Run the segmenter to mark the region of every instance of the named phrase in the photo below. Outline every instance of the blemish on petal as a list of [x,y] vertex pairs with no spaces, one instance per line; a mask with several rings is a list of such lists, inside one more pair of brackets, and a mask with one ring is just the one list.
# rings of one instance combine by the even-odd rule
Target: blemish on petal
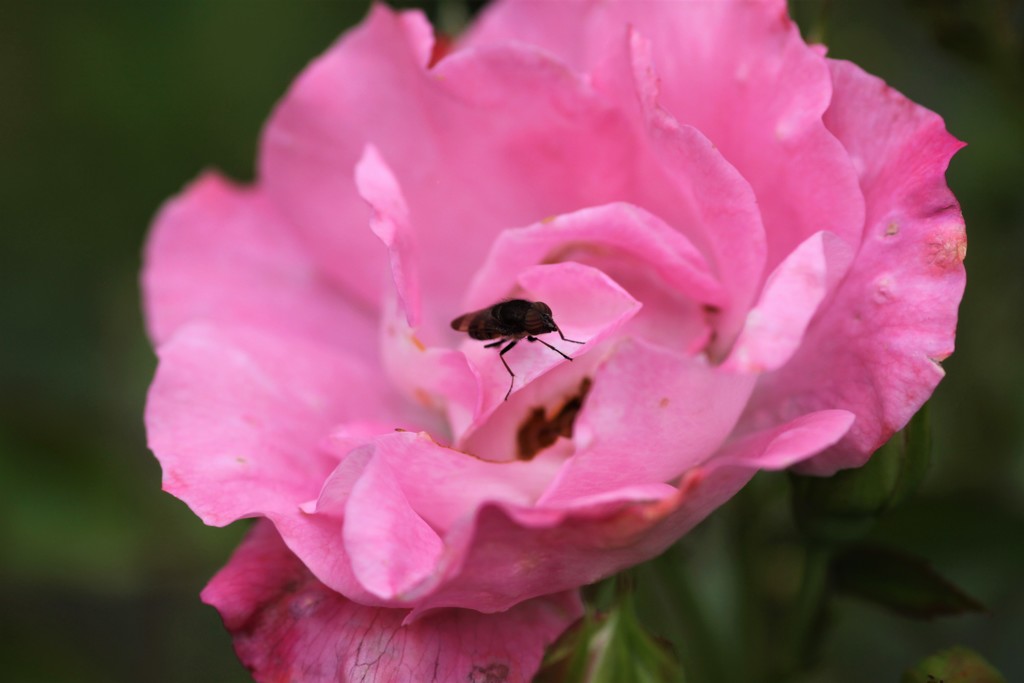
[[551,215],[541,219],[540,223],[544,225],[550,224],[557,220],[558,216],[556,215]]
[[889,303],[894,297],[895,281],[891,274],[885,273],[875,279],[874,286],[874,300],[878,303]]
[[592,384],[591,378],[584,378],[576,394],[568,398],[564,404],[549,417],[544,406],[534,407],[526,419],[520,424],[517,434],[517,457],[521,460],[531,460],[536,454],[555,443],[559,437],[571,438],[575,419]]
[[247,464],[248,462],[246,458],[242,456],[236,456],[234,461],[240,464]]
[[885,232],[885,236],[889,237],[897,235],[899,233],[900,227],[896,221],[891,221],[886,227]]
[[421,387],[416,387],[413,392],[413,394],[417,402],[428,408],[435,408],[435,403],[430,393]]
[[505,683],[508,679],[510,669],[508,665],[501,663],[494,662],[483,666],[475,664],[467,676],[467,680],[471,683]]
[[421,340],[414,334],[409,335],[410,340],[417,349],[421,352],[425,352],[427,349]]
[[671,400],[667,397],[663,397],[659,400],[659,404],[658,404],[660,408],[665,408],[669,405],[670,401]]
[[966,235],[962,225],[957,224],[936,231],[926,246],[926,258],[928,263],[934,267],[943,270],[958,267],[966,257],[967,249]]

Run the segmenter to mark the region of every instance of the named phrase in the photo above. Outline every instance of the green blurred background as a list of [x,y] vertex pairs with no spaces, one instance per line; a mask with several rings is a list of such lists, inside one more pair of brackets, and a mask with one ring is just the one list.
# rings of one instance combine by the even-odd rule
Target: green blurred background
[[[141,245],[156,207],[204,168],[217,167],[236,179],[251,179],[258,133],[272,106],[302,67],[365,13],[365,2],[208,0],[93,2],[7,0],[0,7],[0,278],[0,680],[22,683],[247,681],[215,612],[198,601],[198,590],[226,559],[245,528],[207,529],[179,502],[160,491],[159,467],[146,448],[141,415],[154,360],[141,326],[137,283]],[[1021,344],[1024,273],[1024,68],[1020,1],[817,2],[796,0],[792,10],[807,35],[825,38],[833,57],[849,58],[944,117],[950,130],[970,145],[954,159],[948,178],[968,220],[968,283],[955,355],[945,364],[949,374],[934,398],[935,464],[922,494],[881,522],[872,535],[927,556],[936,567],[990,607],[987,614],[926,623],[910,622],[857,603],[837,601],[820,681],[895,681],[902,669],[934,650],[957,642],[974,646],[1013,680],[1024,680],[1024,367]],[[744,502],[738,499],[686,541],[696,589],[711,596],[733,558],[720,542]],[[784,500],[764,516],[765,539],[786,538]],[[765,576],[789,567],[783,542],[773,545]],[[780,477],[757,486],[771,490],[786,486]],[[735,625],[723,618],[718,627],[726,636]]]

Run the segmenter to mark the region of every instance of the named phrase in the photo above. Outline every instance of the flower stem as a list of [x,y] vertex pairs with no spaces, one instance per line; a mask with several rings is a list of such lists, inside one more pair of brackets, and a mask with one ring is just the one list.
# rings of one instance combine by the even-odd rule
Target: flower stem
[[831,546],[809,540],[806,546],[802,581],[790,617],[786,634],[785,653],[778,675],[773,678],[779,683],[793,680],[800,674],[807,671],[813,667],[816,648],[821,636],[821,624],[824,614],[828,583],[828,568],[832,553]]

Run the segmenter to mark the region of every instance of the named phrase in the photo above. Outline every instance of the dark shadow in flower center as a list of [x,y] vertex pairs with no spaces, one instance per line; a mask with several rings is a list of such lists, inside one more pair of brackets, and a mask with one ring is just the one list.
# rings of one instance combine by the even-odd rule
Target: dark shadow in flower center
[[576,394],[572,396],[550,417],[544,407],[535,407],[521,424],[517,436],[517,459],[529,461],[539,452],[552,445],[559,436],[571,438],[575,419],[581,409],[586,396],[592,385],[592,380],[588,377],[583,379]]

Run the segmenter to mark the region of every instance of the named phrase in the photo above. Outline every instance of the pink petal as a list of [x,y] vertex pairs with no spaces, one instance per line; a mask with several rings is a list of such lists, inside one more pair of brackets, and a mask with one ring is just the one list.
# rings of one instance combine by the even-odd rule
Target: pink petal
[[393,469],[386,459],[375,454],[365,466],[360,477],[354,484],[345,507],[343,534],[345,545],[355,576],[369,592],[386,600],[399,597],[410,588],[432,573],[442,550],[442,541],[435,531],[413,510],[397,481]]
[[756,200],[749,184],[701,131],[691,126],[682,124],[660,105],[660,84],[652,61],[651,44],[639,34],[630,29],[627,34],[629,66],[641,108],[642,122],[653,162],[661,171],[663,181],[643,183],[651,191],[643,203],[688,235],[713,261],[717,276],[726,289],[728,299],[722,306],[715,349],[728,348],[757,292],[765,262],[765,234]]
[[304,683],[335,683],[339,681],[501,681],[527,683],[539,667],[545,648],[583,612],[578,597],[572,593],[553,595],[520,604],[500,614],[487,615],[467,610],[444,610],[403,627],[407,610],[368,607],[347,599],[319,583],[286,548],[269,523],[260,522],[227,564],[203,591],[203,600],[217,608],[233,636],[239,657],[260,682],[297,681]]
[[540,500],[539,505],[563,505],[570,500],[624,487],[671,481],[708,458],[728,436],[745,406],[756,380],[753,376],[719,371],[702,357],[688,357],[638,341],[627,340],[619,344],[611,358],[597,370],[593,386],[574,425],[573,438],[578,451],[566,463],[558,478]]
[[533,49],[520,46],[458,53],[427,70],[422,60],[423,26],[414,29],[382,5],[375,5],[367,19],[306,71],[282,102],[266,131],[261,156],[261,181],[283,214],[300,229],[323,269],[369,305],[379,306],[380,274],[386,269],[379,245],[365,228],[370,213],[357,196],[351,173],[367,142],[376,146],[400,185],[416,228],[426,326],[441,329],[458,313],[456,302],[500,229],[530,223],[550,215],[620,197],[630,174],[632,147],[621,117],[578,76]]
[[[270,516],[292,548],[310,560],[334,587],[353,596],[362,595],[342,551],[338,524],[328,525],[301,512],[300,505],[317,497],[322,483],[337,465],[337,458],[319,446],[336,424],[346,421],[382,420],[391,415],[397,426],[418,426],[393,406],[385,385],[366,364],[330,349],[293,338],[280,338],[250,329],[230,329],[194,324],[184,327],[158,349],[160,363],[147,400],[146,417],[149,445],[163,466],[164,489],[183,500],[208,524],[224,525],[243,517]],[[316,556],[331,555],[318,564]]]
[[157,216],[146,248],[142,282],[149,333],[157,344],[166,341],[179,327],[193,320],[258,327],[278,334],[301,337],[368,355],[373,343],[373,320],[322,279],[311,260],[274,207],[259,192],[234,186],[211,172],[193,183],[178,197],[169,201]]
[[410,327],[418,327],[420,315],[420,296],[417,258],[413,230],[409,223],[408,209],[396,178],[373,145],[367,146],[355,169],[356,184],[360,195],[373,209],[370,225],[371,229],[388,249],[392,276],[398,297]]
[[856,412],[857,420],[847,437],[832,450],[800,466],[807,473],[829,474],[840,468],[860,465],[880,445],[905,424],[931,394],[944,372],[938,363],[952,352],[958,306],[966,279],[962,262],[967,249],[962,214],[943,177],[950,158],[963,145],[946,132],[941,118],[909,101],[878,79],[845,62],[832,62],[836,96],[825,120],[858,165],[868,209],[867,226],[852,269],[826,311],[811,324],[801,349],[782,370],[766,377],[755,396],[749,419],[758,425],[820,408],[841,407]]
[[661,485],[622,489],[622,498],[570,509],[520,508],[498,504],[482,507],[474,521],[452,531],[446,539],[448,547],[437,586],[419,602],[410,619],[439,606],[471,605],[483,611],[499,611],[525,598],[565,587],[586,585],[660,553],[736,493],[761,468],[781,468],[803,460],[835,443],[849,429],[851,417],[843,411],[827,411],[802,417],[786,425],[749,436],[727,446],[705,466],[688,472],[670,496]]
[[744,326],[729,356],[722,365],[722,369],[749,372],[761,372],[778,368],[787,362],[800,345],[808,324],[827,294],[834,289],[852,261],[853,254],[849,246],[830,233],[816,233],[795,249],[775,270],[767,279],[759,302],[747,315]]
[[780,426],[735,439],[726,444],[704,469],[709,472],[719,467],[743,467],[770,470],[781,470],[796,464],[834,444],[846,434],[857,417],[852,413],[844,410],[826,410],[804,415]]
[[463,44],[469,47],[515,41],[540,46],[582,73],[600,73],[628,25],[651,44],[648,61],[661,77],[660,105],[681,124],[693,126],[706,136],[751,184],[764,217],[770,269],[812,233],[825,229],[853,245],[859,239],[864,210],[853,170],[843,148],[820,121],[831,97],[830,78],[821,51],[803,43],[781,0],[765,2],[501,2],[493,3],[475,24]]
[[651,39],[654,61],[662,78],[662,105],[682,122],[693,126],[706,135],[751,185],[757,198],[767,238],[767,266],[772,269],[795,247],[816,232],[827,230],[850,244],[857,244],[863,226],[864,208],[855,173],[844,149],[821,121],[831,99],[831,80],[824,58],[804,43],[796,26],[787,16],[785,2],[740,2],[684,3],[685,12],[658,2],[647,6],[634,18],[637,31]]
[[[482,400],[479,375],[461,351],[442,346],[436,338],[428,345],[419,336],[420,331],[430,333],[431,329],[412,330],[394,302],[385,306],[380,338],[382,359],[390,382],[411,401],[424,409],[427,415],[434,414],[437,420],[433,432],[449,441],[453,438],[451,434],[460,434],[479,414]],[[447,422],[441,419],[442,415],[447,417]]]
[[260,183],[285,217],[298,229],[319,267],[347,292],[366,306],[377,307],[386,259],[377,239],[366,227],[372,212],[358,195],[352,173],[367,144],[383,126],[370,126],[374,118],[396,125],[394,114],[406,115],[403,107],[393,100],[393,93],[408,92],[407,82],[420,77],[423,33],[379,6],[372,11],[369,20],[339,41],[331,50],[313,63],[295,82],[266,127],[259,162]]
[[465,300],[466,309],[471,310],[490,305],[508,295],[521,271],[532,265],[559,260],[586,260],[612,251],[616,259],[628,258],[636,261],[636,267],[653,269],[672,288],[698,302],[714,305],[723,304],[723,293],[700,252],[683,236],[657,217],[638,207],[623,203],[616,203],[551,217],[525,228],[505,230],[496,239],[487,258],[476,273]]
[[[538,498],[557,470],[560,459],[540,456],[528,462],[489,462],[437,444],[427,434],[393,433],[376,437],[371,444],[350,455],[341,463],[325,485],[316,504],[317,513],[330,514],[342,511],[362,470],[371,455],[389,464],[391,479],[400,489],[412,509],[435,529],[444,532],[461,519],[472,515],[484,503],[497,501],[520,505],[530,505]],[[355,458],[363,464],[350,465],[349,461]]]

